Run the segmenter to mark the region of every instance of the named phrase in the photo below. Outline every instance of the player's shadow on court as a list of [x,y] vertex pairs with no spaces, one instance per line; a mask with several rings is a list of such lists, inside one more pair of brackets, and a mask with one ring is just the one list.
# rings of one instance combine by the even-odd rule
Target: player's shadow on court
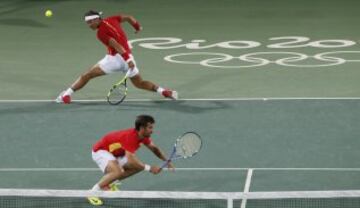
[[7,115],[11,114],[15,115],[22,114],[46,114],[51,113],[74,112],[107,112],[111,111],[115,113],[123,111],[148,111],[149,109],[161,111],[173,111],[182,113],[193,114],[199,114],[210,111],[217,110],[222,110],[227,109],[232,107],[228,102],[220,101],[171,101],[165,100],[163,101],[149,101],[145,102],[135,101],[124,102],[119,105],[114,106],[110,105],[105,101],[101,102],[75,102],[68,105],[58,104],[54,102],[36,103],[22,103],[24,104],[19,103],[15,105],[10,105],[0,110],[0,115]]
[[208,111],[219,110],[227,109],[232,107],[225,102],[221,101],[192,101],[180,100],[178,101],[162,101],[140,102],[132,102],[122,103],[120,109],[131,110],[137,110],[142,109],[146,110],[151,109],[157,109],[163,111],[174,111],[183,113],[196,114],[203,113]]
[[146,111],[150,109],[165,111],[174,111],[184,113],[197,114],[205,112],[214,110],[227,109],[232,107],[228,102],[222,101],[196,101],[180,100],[176,101],[166,100],[160,100],[156,101],[144,101],[146,102],[138,101],[125,101],[118,105],[109,105],[106,101],[100,102],[75,102],[69,105],[74,110],[76,109],[80,111],[89,109],[85,107],[100,107],[98,108],[92,108],[93,111],[105,111],[109,110],[114,111],[133,111],[131,110],[138,111]]

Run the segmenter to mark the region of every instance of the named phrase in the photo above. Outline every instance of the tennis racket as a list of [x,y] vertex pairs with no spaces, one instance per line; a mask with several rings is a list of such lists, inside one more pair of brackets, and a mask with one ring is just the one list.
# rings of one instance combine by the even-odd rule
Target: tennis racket
[[169,159],[166,161],[161,165],[161,170],[165,167],[171,162],[178,159],[184,159],[192,157],[196,155],[200,150],[202,146],[202,141],[200,135],[194,132],[186,132],[177,139],[175,143],[171,153]]
[[124,77],[117,83],[112,86],[107,95],[107,100],[109,104],[113,105],[117,105],[124,101],[125,97],[126,97],[128,88],[127,87],[127,79],[129,75],[130,71],[131,70],[128,70]]

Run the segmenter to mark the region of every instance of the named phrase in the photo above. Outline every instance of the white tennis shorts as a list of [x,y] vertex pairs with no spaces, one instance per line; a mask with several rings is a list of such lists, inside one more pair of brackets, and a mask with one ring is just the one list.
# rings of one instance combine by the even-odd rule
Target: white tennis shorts
[[117,160],[120,165],[123,166],[128,162],[128,160],[126,156],[122,157],[117,157],[117,158],[110,153],[110,152],[103,150],[99,150],[95,152],[93,150],[92,153],[92,158],[104,174],[109,161],[112,161]]
[[[104,58],[99,61],[98,63],[102,71],[103,71],[107,74],[109,74],[117,72],[121,72],[126,73],[128,70],[129,69],[128,64],[122,57],[120,54],[112,55],[107,54]],[[129,75],[129,77],[132,77],[138,74],[139,73],[139,69],[136,66],[135,60],[134,59],[132,55],[130,53],[130,59],[132,59],[135,65],[135,67],[131,71]]]

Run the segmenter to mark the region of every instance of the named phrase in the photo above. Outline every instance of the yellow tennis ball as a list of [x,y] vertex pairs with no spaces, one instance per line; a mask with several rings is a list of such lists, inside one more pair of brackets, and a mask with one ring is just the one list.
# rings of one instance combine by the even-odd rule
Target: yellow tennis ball
[[50,10],[46,10],[45,15],[47,17],[51,17],[53,14],[54,13]]

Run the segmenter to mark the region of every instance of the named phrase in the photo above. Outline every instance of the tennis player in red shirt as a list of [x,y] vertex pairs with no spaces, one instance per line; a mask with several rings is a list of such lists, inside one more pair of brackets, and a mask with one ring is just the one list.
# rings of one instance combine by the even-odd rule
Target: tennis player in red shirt
[[[140,115],[136,117],[135,128],[115,131],[109,133],[104,136],[97,142],[93,145],[92,152],[92,158],[104,174],[104,175],[96,185],[91,189],[95,191],[104,190],[109,190],[111,184],[117,180],[122,180],[126,178],[142,171],[147,171],[153,174],[157,174],[161,172],[161,168],[158,166],[151,166],[142,162],[135,154],[142,144],[146,146],[150,150],[161,160],[166,161],[166,157],[159,147],[155,145],[150,137],[153,132],[155,121],[153,117],[148,115]],[[96,197],[89,197],[90,203],[97,205],[102,204],[101,200]],[[174,166],[170,163],[167,168],[174,169]]]
[[96,64],[90,68],[90,70],[84,73],[66,90],[60,93],[56,100],[59,103],[71,103],[71,96],[74,92],[79,90],[86,85],[88,81],[96,77],[117,72],[121,72],[126,73],[129,69],[130,71],[129,77],[134,86],[141,89],[157,92],[167,98],[176,100],[178,96],[177,92],[172,90],[166,89],[155,84],[149,81],[143,80],[140,74],[128,43],[128,39],[126,34],[122,28],[120,23],[127,22],[135,29],[135,34],[142,30],[139,22],[133,17],[129,15],[123,15],[111,16],[103,19],[100,12],[90,10],[85,15],[85,21],[90,28],[97,31],[97,37],[107,48],[108,52],[106,56]]

